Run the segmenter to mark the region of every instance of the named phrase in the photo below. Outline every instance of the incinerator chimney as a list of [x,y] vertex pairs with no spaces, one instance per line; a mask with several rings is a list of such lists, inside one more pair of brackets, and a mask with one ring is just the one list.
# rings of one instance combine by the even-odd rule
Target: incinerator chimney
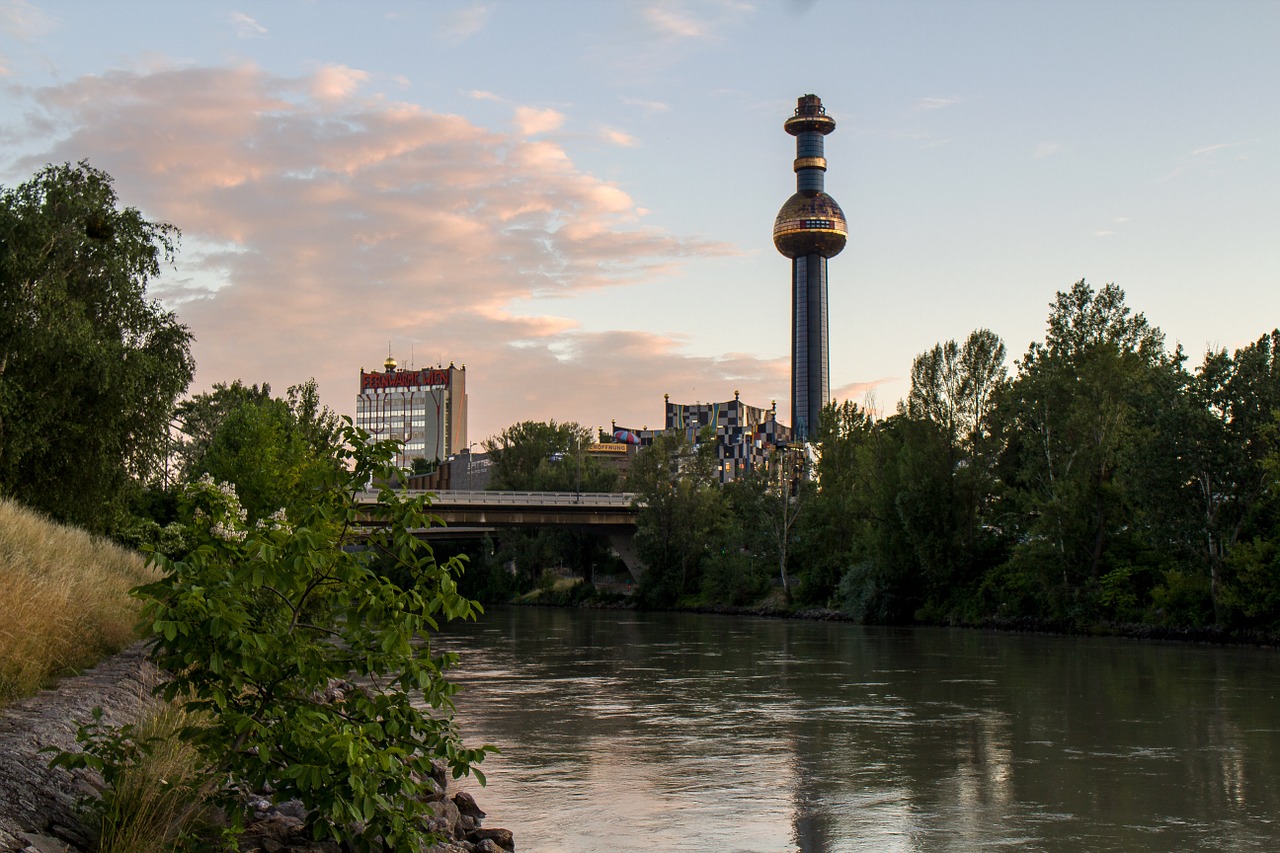
[[807,94],[799,98],[795,114],[784,122],[785,131],[796,137],[795,169],[798,191],[785,202],[776,218],[773,231],[776,249],[792,261],[792,408],[793,434],[797,441],[807,441],[812,435],[822,408],[829,396],[828,317],[827,260],[843,250],[847,237],[847,223],[839,204],[823,190],[825,170],[824,137],[836,128],[817,95]]

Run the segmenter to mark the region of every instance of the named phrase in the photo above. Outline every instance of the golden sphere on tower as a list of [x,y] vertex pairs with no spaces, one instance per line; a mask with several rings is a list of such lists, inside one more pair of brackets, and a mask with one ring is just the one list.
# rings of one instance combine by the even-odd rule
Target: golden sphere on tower
[[776,218],[773,232],[775,245],[780,253],[791,259],[813,254],[829,258],[839,254],[846,244],[848,227],[843,213],[837,202],[829,195],[821,191],[802,191],[796,193],[784,203]]

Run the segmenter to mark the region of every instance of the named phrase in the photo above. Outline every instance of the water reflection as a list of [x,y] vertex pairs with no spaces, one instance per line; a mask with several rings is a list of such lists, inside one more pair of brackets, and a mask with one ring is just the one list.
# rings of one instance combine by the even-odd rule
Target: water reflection
[[452,632],[445,642],[464,657],[457,677],[467,688],[459,702],[467,737],[498,743],[505,752],[486,767],[492,785],[480,796],[493,824],[510,826],[523,851],[669,850],[704,849],[753,851],[972,850],[1280,849],[1273,778],[1278,769],[1274,653],[958,631],[866,630],[848,625],[705,617],[511,608]]

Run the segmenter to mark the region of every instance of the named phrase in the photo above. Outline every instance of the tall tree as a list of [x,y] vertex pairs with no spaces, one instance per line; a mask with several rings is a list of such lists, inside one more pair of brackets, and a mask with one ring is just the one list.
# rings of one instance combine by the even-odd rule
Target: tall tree
[[903,486],[897,502],[898,512],[919,559],[933,605],[952,612],[982,569],[993,546],[992,537],[981,522],[995,492],[994,469],[1000,444],[991,416],[996,398],[1007,384],[1006,349],[999,337],[987,329],[973,331],[962,345],[951,340],[917,356],[913,364],[911,391],[899,411],[905,420],[896,426],[903,440],[899,461]]
[[[1225,567],[1252,564],[1270,541],[1272,549],[1277,543],[1277,493],[1273,467],[1280,447],[1280,333],[1277,329],[1228,356],[1225,350],[1207,354],[1195,385],[1213,422],[1194,473],[1202,514],[1201,537],[1216,621],[1229,621],[1232,614],[1222,612],[1224,592],[1233,612],[1259,613],[1250,596],[1260,592],[1251,578],[1242,583],[1238,572],[1223,571]],[[1231,559],[1232,550],[1243,543],[1250,543],[1247,558]]]
[[870,528],[878,521],[873,495],[878,492],[879,479],[873,447],[878,438],[876,421],[867,409],[847,401],[827,403],[818,419],[818,428],[812,436],[814,456],[814,477],[817,487],[797,525],[796,545],[792,554],[796,568],[796,600],[811,605],[824,605],[834,596],[842,575],[867,555]]
[[178,413],[186,433],[184,476],[189,482],[204,474],[234,485],[244,508],[252,519],[264,518],[282,507],[292,511],[302,507],[337,464],[336,455],[339,445],[339,424],[335,415],[320,404],[314,380],[289,388],[285,399],[272,397],[269,385],[246,386],[239,382],[215,385],[213,390],[180,403]]
[[193,375],[189,330],[145,294],[147,285],[174,256],[178,235],[174,226],[148,221],[137,209],[121,206],[109,175],[84,163],[47,166],[25,184],[0,190],[0,491],[60,518],[102,531],[118,512],[130,480],[156,477],[167,449],[169,423],[177,397],[184,392]]
[[1081,279],[1052,303],[1045,342],[1032,344],[1018,366],[1018,374],[1003,402],[1014,434],[1010,447],[1020,499],[1022,545],[1018,550],[1028,566],[1051,567],[1055,575],[1041,578],[1041,582],[1052,587],[1062,614],[1090,618],[1091,601],[1104,570],[1109,541],[1132,528],[1132,497],[1119,474],[1135,437],[1150,426],[1154,413],[1143,403],[1154,398],[1146,391],[1157,372],[1177,369],[1180,356],[1165,353],[1163,334],[1125,304],[1123,291],[1111,283],[1096,291]]
[[714,442],[708,434],[695,446],[683,434],[672,432],[656,436],[653,443],[637,454],[629,470],[627,482],[629,489],[638,493],[642,506],[637,522],[636,546],[648,569],[641,585],[641,594],[650,604],[667,605],[700,588],[703,564],[719,540],[721,529],[728,517],[724,494],[719,487]]

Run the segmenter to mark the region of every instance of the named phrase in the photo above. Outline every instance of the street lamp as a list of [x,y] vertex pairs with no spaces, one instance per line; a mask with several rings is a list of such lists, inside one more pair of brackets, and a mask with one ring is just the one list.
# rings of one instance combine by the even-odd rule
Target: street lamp
[[467,490],[468,492],[472,491],[472,449],[476,446],[476,443],[470,443],[467,447]]
[[576,482],[575,503],[581,503],[581,481],[582,459],[582,438],[580,434],[575,434],[575,441],[577,454],[576,475]]

